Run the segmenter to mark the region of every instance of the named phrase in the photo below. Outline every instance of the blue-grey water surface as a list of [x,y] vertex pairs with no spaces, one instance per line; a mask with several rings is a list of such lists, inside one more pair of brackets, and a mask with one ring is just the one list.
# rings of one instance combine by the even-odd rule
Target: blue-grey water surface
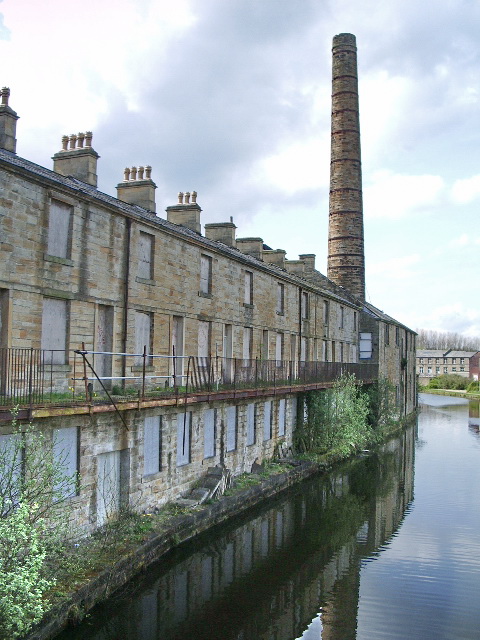
[[478,405],[454,398],[422,395],[418,424],[387,444],[377,453],[349,463],[327,475],[301,484],[272,502],[177,549],[97,610],[79,628],[67,630],[59,637],[63,640],[216,640],[293,640],[297,638],[332,640],[472,640],[480,638],[480,446]]

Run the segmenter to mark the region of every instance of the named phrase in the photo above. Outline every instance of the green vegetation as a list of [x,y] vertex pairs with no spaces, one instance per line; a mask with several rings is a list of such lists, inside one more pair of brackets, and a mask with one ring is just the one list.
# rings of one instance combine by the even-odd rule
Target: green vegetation
[[479,393],[480,391],[480,384],[478,380],[472,380],[468,385],[466,389],[467,393]]
[[75,490],[77,478],[65,475],[62,457],[54,454],[55,442],[46,438],[43,433],[35,430],[32,425],[18,425],[14,412],[12,427],[12,433],[1,437],[0,446],[0,639],[11,640],[23,636],[43,615],[45,608],[44,593],[55,585],[55,572],[52,568],[68,537],[68,514],[67,499]]
[[445,374],[431,379],[426,387],[424,387],[425,390],[432,389],[442,389],[461,390],[465,390],[469,383],[469,379],[461,376],[457,374]]
[[311,457],[332,453],[344,457],[372,443],[380,442],[399,417],[395,401],[395,390],[387,380],[380,380],[367,391],[363,391],[353,375],[347,375],[336,381],[332,389],[324,391],[315,391],[304,394],[306,412],[305,419],[295,432],[295,446],[296,450]]

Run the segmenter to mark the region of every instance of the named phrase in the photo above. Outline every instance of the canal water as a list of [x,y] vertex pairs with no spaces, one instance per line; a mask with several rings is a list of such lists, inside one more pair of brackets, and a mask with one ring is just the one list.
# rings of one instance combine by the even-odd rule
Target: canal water
[[378,453],[348,463],[330,474],[303,483],[274,501],[177,549],[87,618],[81,626],[59,635],[60,640],[293,640],[299,638],[306,640],[473,640],[480,639],[480,447],[478,403],[447,397],[421,395],[419,423],[382,447]]

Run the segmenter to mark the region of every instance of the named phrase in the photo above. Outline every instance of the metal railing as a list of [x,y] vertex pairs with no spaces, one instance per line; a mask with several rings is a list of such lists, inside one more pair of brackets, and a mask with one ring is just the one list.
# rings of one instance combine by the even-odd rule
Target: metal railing
[[370,382],[378,377],[378,365],[366,363],[310,362],[214,357],[204,357],[150,354],[145,351],[139,354],[92,351],[83,348],[72,352],[31,349],[0,349],[0,406],[26,405],[30,406],[49,403],[81,403],[114,402],[115,398],[133,397],[140,399],[198,393],[211,393],[235,390],[281,388],[332,382],[345,374],[354,374],[359,381]]

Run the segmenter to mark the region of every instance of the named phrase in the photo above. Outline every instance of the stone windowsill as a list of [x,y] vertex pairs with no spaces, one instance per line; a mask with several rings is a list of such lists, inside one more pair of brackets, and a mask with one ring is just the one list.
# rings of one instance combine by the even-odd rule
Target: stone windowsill
[[284,311],[278,311],[277,309],[276,314],[276,315],[283,316],[285,315]]
[[44,260],[47,261],[56,263],[61,264],[67,266],[73,266],[74,264],[72,260],[67,258],[55,256],[49,255],[51,254],[44,253]]
[[212,298],[212,294],[207,292],[199,291],[198,294],[199,297],[208,298]]
[[150,285],[156,285],[156,281],[152,279],[144,278],[137,276],[134,280],[138,283]]
[[143,475],[141,482],[144,483],[150,482],[158,479],[162,476],[162,472],[160,469],[160,471],[149,474],[147,474]]
[[245,308],[252,309],[254,308],[254,305],[250,303],[243,303],[243,305]]

